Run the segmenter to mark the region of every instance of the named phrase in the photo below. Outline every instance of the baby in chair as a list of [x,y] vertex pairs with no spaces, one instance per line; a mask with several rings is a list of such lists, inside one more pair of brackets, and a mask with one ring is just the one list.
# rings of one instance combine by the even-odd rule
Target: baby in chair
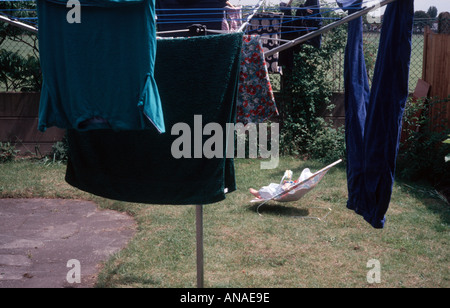
[[294,181],[292,180],[293,172],[290,170],[286,170],[284,176],[279,184],[272,183],[267,186],[262,187],[259,191],[250,187],[250,193],[256,197],[260,199],[266,199],[264,200],[270,199],[276,196],[289,189],[293,185],[301,182],[309,178],[312,174],[309,168],[305,168],[302,172],[298,180]]

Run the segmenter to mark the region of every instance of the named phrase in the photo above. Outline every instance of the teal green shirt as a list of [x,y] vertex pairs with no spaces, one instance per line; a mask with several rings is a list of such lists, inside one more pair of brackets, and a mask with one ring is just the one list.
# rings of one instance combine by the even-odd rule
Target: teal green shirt
[[160,132],[165,132],[164,118],[157,86],[153,76],[156,49],[155,0],[80,0],[80,23],[69,23],[67,17],[77,13],[74,7],[66,7],[68,0],[38,0],[39,38],[40,58],[43,77],[39,115],[39,131],[45,131],[48,127],[55,126],[65,129],[90,130],[94,129],[137,130],[155,128]]

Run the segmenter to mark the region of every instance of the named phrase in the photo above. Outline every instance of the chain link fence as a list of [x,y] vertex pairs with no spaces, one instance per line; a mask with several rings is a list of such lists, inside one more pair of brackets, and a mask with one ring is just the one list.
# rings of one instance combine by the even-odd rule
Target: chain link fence
[[[426,27],[430,27],[431,31],[435,33],[443,33],[450,34],[450,17],[440,17],[442,18],[424,19],[417,19],[414,21],[414,25],[412,41],[412,49],[410,71],[410,79],[409,83],[410,91],[413,92],[418,80],[422,78],[424,49],[424,34]],[[369,78],[370,82],[373,76],[381,32],[382,24],[370,24],[366,22],[364,25],[364,51]],[[334,55],[333,64],[333,80],[330,81],[333,83],[333,92],[340,93],[344,91],[343,69],[344,67],[344,56],[345,50],[344,49]]]
[[[0,21],[0,91],[5,92],[22,92],[39,91],[41,87],[41,74],[39,62],[38,42],[37,35]],[[35,26],[37,22],[37,18],[36,5],[34,1],[0,1],[0,14],[13,19]]]

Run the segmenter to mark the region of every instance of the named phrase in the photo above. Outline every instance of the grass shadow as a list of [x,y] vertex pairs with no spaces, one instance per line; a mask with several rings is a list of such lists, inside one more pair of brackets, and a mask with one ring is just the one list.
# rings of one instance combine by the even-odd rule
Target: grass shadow
[[[310,210],[306,208],[297,208],[293,206],[285,206],[278,203],[267,203],[259,208],[259,213],[264,214],[275,216],[298,217],[303,217],[305,218],[309,216]],[[256,215],[259,204],[253,204],[247,208],[255,213]]]
[[[448,226],[450,225],[450,209],[448,201],[445,196],[441,195],[434,187],[430,186],[425,183],[411,183],[407,181],[401,180],[396,180],[397,185],[400,186],[403,191],[408,194],[419,200],[423,200],[426,207],[429,211],[439,216],[442,222],[443,223]],[[426,202],[427,199],[433,199],[439,202]]]

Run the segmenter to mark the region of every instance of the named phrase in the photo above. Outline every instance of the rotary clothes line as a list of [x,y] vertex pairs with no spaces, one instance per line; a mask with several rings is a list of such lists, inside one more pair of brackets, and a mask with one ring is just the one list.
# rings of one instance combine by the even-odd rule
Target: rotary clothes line
[[[172,145],[181,136],[167,133],[159,134],[152,130],[129,131],[115,132],[111,130],[95,130],[84,132],[69,129],[68,136],[70,156],[66,173],[66,181],[77,188],[105,197],[131,202],[139,202],[157,204],[196,204],[197,287],[204,287],[203,230],[203,210],[204,204],[214,203],[225,199],[225,187],[231,193],[236,189],[233,158],[226,158],[228,137],[224,136],[222,147],[222,157],[208,158],[174,158]],[[193,116],[201,114],[203,123],[218,123],[223,127],[234,122],[235,112],[236,93],[242,43],[242,32],[224,35],[158,40],[155,75],[162,101],[167,127],[174,127],[179,123],[188,130],[197,126]],[[205,143],[207,136],[202,135],[200,149]],[[184,131],[183,136],[197,138]],[[200,123],[200,131],[204,131]]]
[[[352,14],[338,22],[332,24],[317,31],[304,36],[289,43],[269,51],[271,53],[275,53],[282,50],[286,49],[301,43],[332,29],[333,28],[339,26],[339,25],[356,19],[370,11],[376,8],[375,7],[371,7]],[[202,236],[198,233],[197,249],[198,255],[198,274],[202,276],[203,270],[201,267],[203,263],[202,260],[202,254],[200,254],[203,248],[202,243]],[[401,94],[394,107],[398,108],[393,116],[394,129],[391,130],[395,132],[395,123],[398,123],[398,117],[401,113],[402,106],[403,94]],[[379,226],[383,224],[383,219],[378,218],[386,207],[386,195],[382,196],[384,204],[380,204],[381,211],[375,216],[374,226]],[[391,186],[392,181],[389,181],[389,171],[392,176],[392,168],[390,169],[388,168],[392,167],[392,155],[390,155],[389,162],[387,163],[391,166],[382,166],[383,172],[388,175],[387,191],[389,191],[389,186]],[[400,18],[401,28],[404,32],[404,25],[408,23],[409,18]],[[388,145],[390,154],[394,153],[395,157],[395,142]],[[394,15],[401,16],[400,10],[393,9],[392,17]],[[402,76],[399,81],[401,84],[399,85],[402,89],[404,84],[404,79]],[[201,286],[203,285],[203,277],[199,277],[198,285]],[[202,206],[197,206],[198,213],[197,217],[201,216],[202,214],[200,210]],[[372,135],[380,137],[379,132],[377,133],[375,129],[371,134]],[[400,62],[403,69],[407,66],[404,60]],[[385,5],[396,0],[383,1],[382,5]],[[374,118],[369,118],[369,123],[373,123],[376,117],[372,117]],[[382,103],[382,108],[386,109],[387,105]],[[197,225],[202,227],[201,221],[197,220],[199,224]],[[408,0],[407,5],[410,5],[412,1]],[[388,42],[390,40],[385,38],[384,42]],[[376,194],[377,192],[374,193],[375,199],[377,198]],[[378,95],[374,95],[374,97],[382,97]],[[377,102],[381,102],[377,99],[373,100]],[[380,85],[384,82],[380,80]],[[384,179],[378,178],[378,181]],[[380,71],[384,70],[380,67]],[[386,34],[387,38],[390,36]],[[196,230],[202,229],[200,227]],[[371,148],[368,145],[367,148]],[[372,155],[372,158],[376,157]],[[386,74],[387,70],[384,71]],[[266,54],[267,56],[271,54]],[[409,13],[409,10],[406,11]],[[374,154],[375,152],[371,153]]]
[[[361,16],[374,9],[376,7],[364,8],[366,9],[356,10],[352,11],[349,16],[341,20],[312,33],[310,33],[300,38],[266,52],[265,56],[267,57],[271,54],[289,48],[306,41],[314,37],[339,25],[349,21],[357,19]],[[35,32],[35,30],[23,24],[14,21],[8,20],[9,22],[28,29],[31,31]],[[365,125],[365,121],[360,121],[359,125],[360,129],[359,132],[362,136],[364,133]],[[355,1],[349,0],[347,1],[339,1],[343,6],[354,5]],[[382,1],[381,6],[387,5],[395,0]],[[352,186],[353,176],[351,175],[352,171],[349,171],[350,176],[349,185]],[[353,193],[350,191],[349,204],[354,203],[350,200],[353,198]],[[352,111],[348,109],[349,120],[353,119],[352,118],[351,113]],[[357,93],[357,89],[353,88],[355,89],[346,92],[349,93]],[[367,77],[363,74],[359,80],[365,82],[363,79]],[[349,43],[354,43],[357,41],[349,40]],[[353,133],[357,133],[357,130],[352,129]],[[361,101],[367,101],[364,97]],[[349,88],[354,86],[349,84]],[[368,94],[367,93],[367,89],[363,90]],[[350,164],[355,163],[353,160]],[[352,142],[349,142],[351,147]],[[363,68],[360,73],[364,71]],[[1,19],[4,19],[3,15]],[[349,69],[348,65],[346,69]],[[366,87],[364,85],[363,89]],[[363,106],[364,104],[360,105]]]
[[[94,115],[94,121],[89,121],[82,132],[79,122],[69,127],[68,136],[70,156],[66,173],[66,181],[75,187],[104,197],[132,202],[171,204],[196,204],[197,238],[197,285],[203,287],[203,204],[213,203],[224,199],[225,186],[229,192],[235,191],[234,167],[233,160],[226,158],[228,138],[224,138],[222,158],[210,159],[169,160],[173,156],[170,152],[174,137],[149,129],[145,130],[127,129],[120,126],[118,132],[110,128],[104,117]],[[234,115],[240,53],[242,45],[242,32],[226,35],[183,39],[159,40],[159,55],[156,62],[156,77],[159,91],[164,102],[164,124],[170,127],[177,123],[191,123],[193,119],[189,115],[201,113],[204,121],[224,124],[234,122]],[[44,16],[51,10],[63,14],[58,3],[40,2]],[[63,36],[65,27],[56,27],[52,30]],[[44,17],[40,35],[49,35],[41,32],[50,21]],[[89,8],[91,12],[105,13],[95,6]],[[206,81],[211,83],[205,88],[205,72],[209,77]],[[78,30],[87,29],[76,25],[71,25]],[[48,83],[59,82],[57,76]],[[180,100],[185,102],[180,110]],[[67,124],[52,123],[63,127]],[[95,54],[96,48],[88,49]],[[216,69],[210,71],[212,63]],[[105,35],[113,35],[106,30]]]
[[[88,119],[96,119],[87,123],[85,127],[79,126],[83,121],[68,125],[58,122],[52,124],[68,128],[69,160],[66,172],[66,181],[74,187],[108,198],[125,201],[158,204],[196,204],[197,236],[197,255],[198,287],[203,287],[203,204],[218,202],[225,198],[225,188],[230,192],[235,191],[234,160],[226,157],[228,136],[223,136],[223,145],[216,144],[216,148],[222,148],[222,155],[209,159],[173,158],[173,144],[178,135],[161,134],[156,130],[137,127],[111,127],[112,122],[103,114],[98,116],[89,114],[89,110],[85,110]],[[185,124],[182,128],[198,127],[203,133],[203,125],[195,123],[196,115],[200,117],[204,122],[221,124],[223,129],[227,123],[234,123],[237,85],[243,34],[240,32],[231,34],[183,39],[158,40],[158,55],[155,65],[155,78],[158,82],[158,90],[164,105],[164,125],[174,128],[178,123]],[[60,3],[40,2],[42,16],[49,16],[49,11],[62,13]],[[72,28],[66,27],[50,29],[58,32],[58,37],[71,38],[63,33],[88,29],[74,24]],[[130,10],[145,5],[152,5],[150,1],[144,0],[132,5],[120,8],[124,15],[130,17],[125,8]],[[153,48],[132,45],[151,59]],[[64,82],[64,76],[58,75],[47,84],[57,89],[59,82]],[[50,21],[44,17],[40,34],[46,38],[51,39],[44,30]],[[105,52],[127,54],[126,50],[106,49]],[[89,12],[106,13],[99,7],[89,7]],[[45,74],[51,73],[54,63],[47,62]],[[153,79],[153,62],[143,66],[149,70]],[[207,138],[202,134],[199,141],[201,150]],[[70,78],[79,78],[77,85],[85,81],[79,73]],[[107,31],[99,33],[100,37],[112,35]],[[93,48],[88,50],[95,55],[98,49]],[[84,60],[77,58],[77,64],[84,64]],[[76,103],[67,105],[70,112]],[[109,102],[112,106],[120,104],[120,100],[114,99],[118,104]],[[128,103],[135,100],[127,98],[123,102]],[[197,149],[194,138],[194,157]],[[55,58],[55,62],[63,61],[63,58]],[[98,61],[107,59],[107,57],[98,57]],[[50,118],[54,112],[48,109]],[[48,101],[44,99],[43,106]],[[152,46],[149,41],[147,47]],[[229,132],[224,128],[222,132]]]

